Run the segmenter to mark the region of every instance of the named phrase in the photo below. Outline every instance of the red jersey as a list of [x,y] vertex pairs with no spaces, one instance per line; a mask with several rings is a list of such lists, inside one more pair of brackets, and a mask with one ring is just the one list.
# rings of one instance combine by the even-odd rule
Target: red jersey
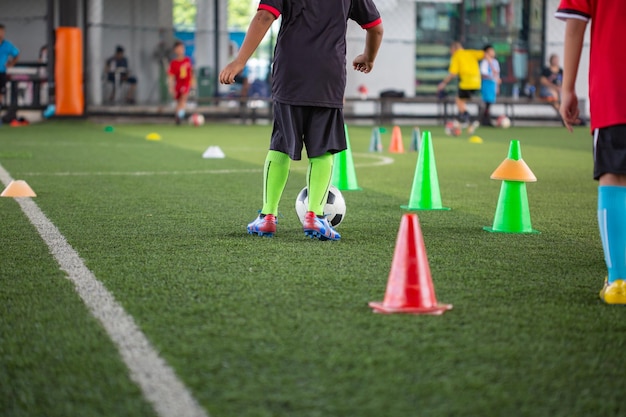
[[176,59],[172,60],[169,67],[168,74],[169,74],[175,77],[176,83],[178,85],[187,85],[191,83],[193,73],[191,61],[189,57],[185,57],[180,60]]
[[591,39],[589,69],[589,87],[591,122],[591,129],[601,128],[621,124],[626,124],[626,78],[624,74],[624,56],[619,47],[621,35],[626,17],[626,0],[561,0],[555,16],[561,19],[577,19],[585,21],[591,20]]

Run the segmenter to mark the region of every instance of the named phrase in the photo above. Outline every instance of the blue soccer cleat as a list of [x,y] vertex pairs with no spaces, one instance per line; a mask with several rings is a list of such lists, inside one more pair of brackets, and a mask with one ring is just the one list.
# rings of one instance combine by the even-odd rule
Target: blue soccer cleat
[[303,225],[303,228],[305,235],[311,238],[317,238],[320,240],[339,240],[341,236],[335,231],[326,218],[320,218],[316,216],[314,212],[310,211],[305,214]]
[[276,231],[277,220],[274,214],[259,214],[259,216],[252,222],[248,224],[247,228],[248,234],[256,234],[263,237],[272,237]]

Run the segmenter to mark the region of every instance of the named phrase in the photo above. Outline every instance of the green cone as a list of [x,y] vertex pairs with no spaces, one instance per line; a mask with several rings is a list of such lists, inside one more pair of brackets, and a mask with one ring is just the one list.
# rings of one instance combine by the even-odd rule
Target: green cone
[[525,182],[504,180],[502,183],[493,224],[493,227],[484,227],[484,230],[491,232],[512,233],[540,233],[532,228],[529,207]]
[[344,124],[347,147],[347,149],[334,155],[334,160],[333,171],[331,180],[331,184],[335,186],[342,191],[346,191],[361,190],[357,182],[356,174],[353,160],[347,126]]
[[407,210],[449,210],[449,208],[443,207],[440,192],[437,171],[430,131],[424,131],[422,136],[421,147],[418,157],[412,189],[408,205],[400,207]]

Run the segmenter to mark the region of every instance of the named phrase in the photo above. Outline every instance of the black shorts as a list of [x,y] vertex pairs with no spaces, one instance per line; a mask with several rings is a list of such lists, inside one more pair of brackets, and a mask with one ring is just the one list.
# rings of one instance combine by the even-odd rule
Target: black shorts
[[310,158],[321,156],[327,153],[333,154],[345,150],[347,146],[344,123],[343,112],[342,108],[332,108],[309,106],[298,106],[275,102],[273,103],[274,120],[273,129],[270,146],[270,150],[278,151],[289,155],[292,160],[300,160],[303,147],[306,147],[307,155]]
[[594,179],[598,180],[602,175],[607,173],[614,174],[626,175],[626,125],[617,125],[593,130]]
[[4,94],[6,93],[7,75],[6,73],[1,73],[0,71],[0,94]]
[[459,87],[458,93],[458,97],[461,99],[471,99],[472,96],[480,90],[470,90],[460,89]]

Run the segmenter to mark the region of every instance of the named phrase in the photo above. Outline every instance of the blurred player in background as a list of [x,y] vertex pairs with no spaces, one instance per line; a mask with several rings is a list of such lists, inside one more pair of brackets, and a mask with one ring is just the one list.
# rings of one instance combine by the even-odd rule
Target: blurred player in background
[[455,100],[459,114],[459,122],[466,125],[470,123],[470,116],[467,110],[466,102],[481,89],[481,74],[479,66],[479,61],[483,59],[485,54],[483,50],[478,50],[464,49],[460,42],[453,42],[450,47],[451,58],[448,71],[449,73],[438,86],[438,92],[443,91],[447,84],[456,77],[459,76],[458,93]]
[[480,69],[482,81],[481,84],[481,93],[483,101],[483,111],[480,122],[484,126],[493,126],[491,121],[490,108],[491,104],[495,103],[501,81],[500,76],[500,69],[499,62],[495,59],[496,55],[494,47],[491,45],[486,45],[483,50],[485,55],[483,60],[480,63]]
[[571,131],[579,119],[578,101],[575,86],[586,26],[591,19],[591,40],[589,76],[589,89],[591,112],[591,125],[594,147],[594,177],[598,182],[598,218],[600,233],[608,274],[599,297],[608,304],[626,304],[626,82],[623,55],[614,50],[620,39],[626,17],[626,0],[561,0],[556,17],[566,20],[564,64],[560,113],[567,128]]
[[173,49],[175,55],[174,59],[170,62],[168,73],[168,85],[170,94],[176,101],[175,119],[178,126],[185,118],[185,110],[189,94],[193,84],[193,71],[191,59],[185,55],[185,47],[182,41],[175,41]]
[[19,54],[19,49],[12,44],[12,43],[5,39],[5,26],[0,23],[0,106],[2,106],[6,91],[7,77],[7,69],[13,67],[18,60]]
[[323,212],[331,180],[334,154],[347,148],[344,126],[343,104],[346,82],[346,20],[352,19],[366,30],[364,52],[356,57],[352,63],[355,70],[366,73],[371,71],[382,40],[383,31],[380,15],[372,0],[333,0],[329,1],[309,0],[261,0],[236,58],[220,72],[219,81],[224,84],[232,84],[275,20],[282,16],[281,25],[275,50],[272,80],[274,123],[269,152],[265,160],[263,203],[260,215],[247,226],[248,233],[271,237],[275,233],[279,202],[288,178],[291,160],[300,160],[304,145],[309,161],[307,179],[309,206],[303,224],[303,230],[306,236],[323,240],[339,240],[340,236],[330,225]]

